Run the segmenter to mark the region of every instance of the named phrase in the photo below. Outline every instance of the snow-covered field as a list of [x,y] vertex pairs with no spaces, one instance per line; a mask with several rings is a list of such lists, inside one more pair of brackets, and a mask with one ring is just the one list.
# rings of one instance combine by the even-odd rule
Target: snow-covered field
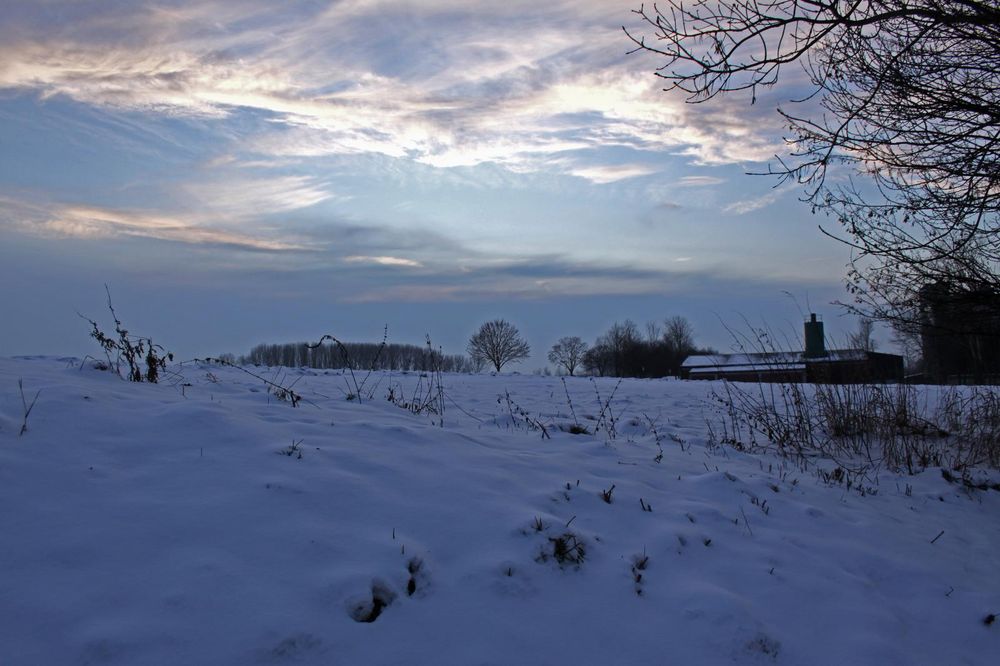
[[[911,477],[882,474],[875,495],[821,482],[814,471],[707,445],[708,383],[625,380],[611,402],[618,435],[568,433],[576,421],[593,432],[595,422],[616,381],[568,378],[574,419],[560,379],[529,376],[444,376],[445,417],[411,413],[385,400],[390,382],[409,399],[418,375],[373,376],[374,400],[345,400],[350,379],[338,373],[254,370],[294,385],[304,399],[297,408],[275,397],[262,382],[234,369],[185,364],[171,383],[132,384],[65,359],[0,359],[0,665],[11,666],[78,664],[851,664],[1000,664],[1000,624],[983,621],[1000,610],[1000,491],[964,491],[933,470]],[[22,437],[21,377],[27,399],[41,391]],[[518,407],[552,435],[530,427]]]

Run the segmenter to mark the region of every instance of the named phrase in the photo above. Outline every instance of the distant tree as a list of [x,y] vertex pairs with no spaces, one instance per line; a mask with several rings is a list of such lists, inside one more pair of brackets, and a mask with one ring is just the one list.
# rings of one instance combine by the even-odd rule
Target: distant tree
[[632,320],[627,319],[623,322],[615,322],[604,336],[598,339],[598,345],[602,344],[610,350],[612,366],[611,373],[615,376],[642,376],[641,362],[638,362],[637,349],[642,343],[641,335],[637,326]]
[[498,373],[505,364],[528,358],[530,351],[528,343],[521,337],[517,328],[513,324],[501,319],[484,323],[475,334],[471,337],[467,346],[467,352],[474,359],[483,359],[493,365]]
[[924,369],[921,329],[920,325],[908,322],[893,322],[891,326],[892,335],[891,340],[893,344],[904,357],[905,369],[907,374],[915,374],[922,373]]
[[582,361],[584,369],[591,375],[604,376],[612,374],[613,366],[613,354],[611,350],[603,340],[603,335],[594,345],[584,353]]
[[278,344],[262,344],[255,346],[248,354],[235,359],[232,354],[222,356],[240,364],[295,367],[308,367],[320,369],[345,368],[350,367],[356,369],[421,371],[436,368],[444,372],[473,372],[477,370],[476,363],[463,354],[446,355],[425,345],[344,342],[341,346],[327,343],[316,346],[303,342]]
[[657,342],[661,339],[662,331],[658,323],[654,321],[648,321],[646,324],[646,342],[652,344]]
[[583,354],[581,366],[590,374],[602,376],[635,377],[661,377],[679,374],[681,364],[688,355],[702,353],[715,353],[707,349],[700,349],[695,345],[693,328],[685,317],[675,316],[665,320],[663,328],[657,323],[647,324],[644,338],[635,323],[630,320],[614,323],[607,332],[597,338],[593,346]]
[[695,348],[693,327],[685,317],[681,316],[674,316],[665,320],[664,341],[679,355],[687,355]]
[[580,337],[575,336],[560,338],[558,342],[553,346],[548,354],[548,358],[550,362],[558,366],[565,368],[569,375],[573,376],[577,367],[581,365],[588,346]]
[[472,373],[478,373],[482,372],[486,365],[487,360],[484,357],[472,355],[471,354],[468,356],[470,364]]
[[850,334],[849,339],[850,348],[871,352],[876,351],[877,343],[873,336],[875,323],[873,319],[866,317],[859,317],[856,331]]

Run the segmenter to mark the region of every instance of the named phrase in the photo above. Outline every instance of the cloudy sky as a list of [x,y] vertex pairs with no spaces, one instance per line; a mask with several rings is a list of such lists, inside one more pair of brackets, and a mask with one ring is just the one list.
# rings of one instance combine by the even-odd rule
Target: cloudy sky
[[829,302],[841,297],[846,249],[824,237],[797,191],[745,173],[761,169],[782,146],[777,106],[788,93],[775,87],[753,105],[741,97],[698,106],[663,90],[653,73],[661,63],[648,54],[631,54],[622,26],[639,27],[629,4],[612,0],[484,1],[472,0],[214,0],[4,0],[0,9],[0,290],[0,354],[93,352],[80,312],[101,317],[106,282],[127,325],[186,356],[246,351],[254,343],[318,338],[323,332],[354,340],[379,339],[387,323],[392,341],[421,343],[426,332],[448,352],[458,352],[482,319],[504,317],[516,323],[534,345],[536,366],[556,337],[575,334],[591,340],[616,319],[644,321],[681,313],[694,323],[700,342],[724,349],[731,343],[725,328],[749,321],[797,330],[801,308],[820,311],[834,334],[852,325]]

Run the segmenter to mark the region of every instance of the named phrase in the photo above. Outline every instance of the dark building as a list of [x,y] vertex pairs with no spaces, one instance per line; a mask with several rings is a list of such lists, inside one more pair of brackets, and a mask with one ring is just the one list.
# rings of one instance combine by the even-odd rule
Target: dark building
[[987,287],[977,287],[941,281],[922,288],[920,292],[920,329],[924,368],[924,379],[934,383],[1000,383],[1000,294]]
[[904,368],[902,356],[857,349],[839,350],[827,350],[822,323],[813,313],[804,325],[805,350],[801,352],[778,352],[700,355],[689,356],[682,364],[681,377],[687,379],[725,379],[734,381],[841,383],[878,382],[894,382],[903,380]]

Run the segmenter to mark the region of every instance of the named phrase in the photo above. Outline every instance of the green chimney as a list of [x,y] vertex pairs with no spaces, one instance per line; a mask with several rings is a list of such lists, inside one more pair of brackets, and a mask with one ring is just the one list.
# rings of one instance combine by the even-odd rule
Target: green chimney
[[805,334],[805,351],[804,356],[807,358],[817,358],[826,356],[824,330],[822,321],[818,321],[816,314],[812,313],[809,320],[805,322],[804,326]]

